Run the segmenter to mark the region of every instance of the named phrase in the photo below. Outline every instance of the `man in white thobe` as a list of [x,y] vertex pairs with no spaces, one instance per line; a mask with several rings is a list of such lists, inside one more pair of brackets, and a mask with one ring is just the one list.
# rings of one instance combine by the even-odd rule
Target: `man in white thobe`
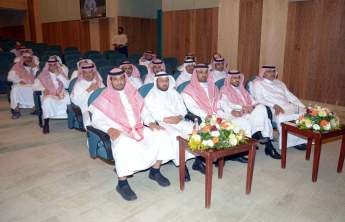
[[165,187],[170,185],[169,180],[162,175],[160,171],[160,164],[174,159],[175,150],[167,133],[162,127],[155,123],[153,118],[144,105],[143,99],[135,88],[127,79],[124,71],[118,68],[115,68],[110,71],[107,81],[107,87],[95,101],[90,105],[89,109],[92,114],[92,125],[98,129],[108,133],[111,139],[111,143],[112,151],[115,162],[116,171],[118,178],[118,184],[116,189],[125,200],[135,200],[137,196],[128,184],[127,177],[137,172],[150,168],[149,178],[155,181],[161,186]]
[[159,72],[164,71],[166,71],[165,62],[160,59],[153,59],[149,65],[148,66],[148,72],[145,78],[144,83],[144,84],[153,83],[154,76]]
[[140,73],[137,67],[129,61],[126,60],[121,63],[120,67],[126,74],[128,79],[132,84],[135,88],[139,89],[143,84],[143,81],[141,80]]
[[268,116],[267,111],[265,106],[256,102],[253,99],[243,86],[244,78],[243,74],[236,70],[232,70],[228,72],[228,76],[225,80],[224,85],[221,89],[220,107],[223,112],[228,120],[234,121],[235,119],[240,122],[248,122],[251,127],[251,137],[260,141],[260,143],[265,144],[265,154],[270,156],[275,159],[279,159],[281,158],[279,154],[272,145],[271,140],[273,140],[273,130],[271,122]]
[[[211,63],[211,74],[213,77],[214,82],[216,82],[221,79],[223,79],[227,77],[227,69],[226,71],[227,66],[225,62],[225,59],[221,57],[214,56]],[[218,55],[217,53],[216,55]]]
[[139,60],[139,64],[145,66],[148,70],[149,68],[149,64],[151,64],[151,61],[156,58],[156,55],[151,51],[149,50],[144,52],[142,57]]
[[96,89],[104,87],[104,85],[97,72],[94,63],[81,63],[79,66],[78,75],[77,79],[70,96],[71,102],[79,107],[81,111],[83,122],[84,127],[91,125],[91,121],[88,108],[88,100],[90,96]]
[[69,82],[67,75],[57,59],[56,56],[51,56],[48,60],[45,66],[42,71],[37,78],[36,83],[36,88],[43,91],[42,100],[42,109],[44,122],[43,129],[43,133],[45,134],[49,133],[49,119],[52,118],[62,119],[63,118],[67,118],[67,105],[70,104],[70,98],[67,91],[64,89],[68,88]]
[[183,83],[191,80],[192,75],[195,64],[195,61],[193,59],[189,58],[185,60],[184,61],[183,67],[180,74],[176,80],[176,87],[177,87]]
[[[189,53],[185,55],[184,60],[184,61],[189,60],[193,60],[195,64],[197,61],[197,59],[194,53]],[[184,64],[183,64],[177,67],[178,72],[179,70],[181,73],[184,69]]]
[[[145,105],[159,125],[166,129],[169,135],[171,140],[175,147],[176,152],[174,160],[175,165],[179,166],[179,143],[176,137],[180,136],[187,139],[189,134],[191,134],[194,126],[193,122],[184,120],[184,118],[187,114],[187,110],[184,104],[182,96],[176,91],[175,86],[175,81],[173,77],[165,72],[159,72],[155,77],[153,87],[145,98]],[[193,169],[204,172],[204,166],[201,161],[197,159],[193,165]],[[186,151],[186,160],[193,158],[195,156]],[[190,177],[187,167],[185,180],[190,182]]]
[[125,57],[128,57],[128,47],[127,43],[128,41],[127,36],[124,32],[124,28],[122,27],[118,27],[118,34],[113,36],[112,41],[112,43],[114,47],[114,49],[118,51],[118,52],[123,54],[127,56]]
[[[220,97],[220,93],[218,89],[215,85],[213,79],[208,70],[208,65],[204,64],[197,64],[194,68],[191,81],[182,92],[182,96],[187,109],[199,119],[199,123],[203,119],[204,119],[209,115],[217,115],[224,118],[223,112],[220,108],[220,102],[219,104]],[[251,128],[250,124],[246,121],[239,121],[235,119],[231,121],[245,131],[246,136],[251,137]],[[235,159],[240,162],[247,162],[246,158],[240,157]]]
[[12,113],[12,119],[17,119],[21,116],[20,109],[23,108],[32,108],[34,112],[34,103],[33,94],[35,77],[39,69],[39,67],[34,61],[32,54],[28,53],[23,53],[21,57],[19,62],[14,65],[9,72],[7,77],[8,81],[13,83],[11,87],[10,98],[10,105]]
[[[287,121],[296,120],[300,115],[304,113],[305,107],[303,103],[295,96],[290,92],[284,83],[276,78],[277,74],[275,66],[263,66],[260,71],[258,77],[254,80],[253,85],[253,94],[256,101],[269,107],[273,114],[273,119],[277,124],[279,135],[279,147],[281,150],[281,123]],[[293,146],[297,149],[301,150],[305,150],[306,146],[305,147],[306,140],[291,134],[288,134],[287,143],[287,147]]]

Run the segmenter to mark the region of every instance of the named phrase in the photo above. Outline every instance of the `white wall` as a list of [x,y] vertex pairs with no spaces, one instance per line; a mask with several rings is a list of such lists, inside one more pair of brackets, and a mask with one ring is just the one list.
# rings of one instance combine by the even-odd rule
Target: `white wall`
[[136,17],[145,18],[156,18],[157,10],[162,9],[162,0],[118,0],[118,13],[117,11],[118,16]]
[[213,8],[218,7],[219,3],[219,0],[162,0],[162,7],[163,11],[185,10],[191,9],[208,8]]

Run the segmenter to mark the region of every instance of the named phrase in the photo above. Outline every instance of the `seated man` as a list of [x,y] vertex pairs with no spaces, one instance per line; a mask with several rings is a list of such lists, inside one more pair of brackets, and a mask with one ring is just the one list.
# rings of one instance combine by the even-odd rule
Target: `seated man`
[[193,70],[195,65],[195,61],[193,59],[189,58],[189,59],[184,60],[184,62],[181,74],[178,77],[176,81],[176,87],[177,87],[181,84],[187,81],[190,81],[192,76]]
[[77,80],[73,88],[73,90],[71,94],[71,100],[73,104],[77,105],[80,109],[82,114],[83,122],[85,128],[90,125],[91,125],[91,121],[88,109],[88,100],[90,96],[96,89],[104,87],[104,85],[97,72],[94,64],[85,62],[79,65],[78,75]]
[[9,51],[12,53],[17,57],[20,57],[21,55],[21,50],[25,48],[25,46],[24,46],[19,42],[18,41],[15,43],[15,47]]
[[155,181],[161,186],[170,186],[170,181],[160,173],[160,169],[161,163],[174,159],[175,150],[174,149],[168,135],[161,126],[156,123],[144,105],[143,99],[135,88],[127,79],[124,71],[118,68],[115,68],[110,71],[107,81],[107,87],[95,101],[90,105],[89,109],[92,114],[92,126],[103,131],[108,133],[111,139],[111,143],[112,151],[115,162],[116,172],[118,176],[118,184],[116,189],[125,200],[135,200],[137,196],[130,187],[127,181],[127,177],[137,172],[151,168],[149,178]]
[[[205,119],[206,116],[215,114],[223,118],[224,116],[219,103],[220,97],[220,93],[218,89],[215,85],[211,76],[208,71],[208,66],[204,64],[197,64],[194,68],[191,81],[182,92],[182,96],[187,109],[199,119],[201,123],[201,119]],[[251,128],[250,124],[246,121],[240,121],[235,118],[232,122],[236,125],[243,129],[248,137],[252,136],[251,135]],[[241,157],[234,159],[240,162],[246,162],[246,158]]]
[[148,68],[148,72],[145,78],[144,83],[145,84],[152,83],[155,75],[159,72],[164,71],[166,71],[165,65],[163,61],[159,59],[155,59],[153,60],[152,60],[151,64],[149,64]]
[[77,63],[77,69],[73,71],[73,72],[70,78],[71,80],[78,77],[79,75],[79,70],[82,70],[80,69],[83,64],[90,65],[92,65],[96,68],[94,68],[96,73],[97,73],[98,78],[100,78],[103,82],[103,80],[97,69],[97,67],[95,63],[90,59],[80,59]]
[[32,55],[34,63],[37,65],[39,65],[39,58],[33,54],[33,53],[32,49],[27,48],[24,46],[20,46],[22,47],[18,48],[16,54],[17,54],[19,55],[15,57],[13,63],[17,63],[19,62],[21,57],[24,53],[28,53]]
[[128,79],[132,84],[134,87],[138,89],[139,88],[143,85],[143,83],[140,77],[140,73],[137,67],[129,61],[126,60],[121,63],[120,67],[126,74]]
[[145,66],[146,66],[147,70],[149,68],[149,64],[151,64],[151,61],[156,58],[156,56],[152,51],[148,50],[149,51],[144,52],[142,57],[139,60],[139,64]]
[[67,74],[57,60],[56,56],[50,56],[45,66],[42,71],[39,75],[36,81],[36,88],[43,91],[42,100],[42,108],[44,123],[43,129],[43,133],[45,134],[49,133],[49,118],[67,118],[67,105],[70,104],[70,99],[68,93],[64,88],[68,88],[69,82]]
[[39,67],[34,61],[32,54],[28,53],[23,53],[21,57],[19,62],[14,65],[11,69],[8,74],[8,81],[13,83],[11,88],[10,97],[11,102],[10,104],[12,115],[12,119],[18,119],[20,116],[20,108],[32,108],[34,112],[34,103],[33,94],[35,77],[39,69]]
[[[253,94],[256,101],[267,106],[272,110],[273,116],[273,120],[277,123],[278,127],[279,135],[279,146],[281,149],[281,123],[287,121],[296,120],[304,111],[305,107],[303,103],[295,96],[289,91],[285,84],[276,78],[277,74],[275,66],[263,66],[260,71],[258,77],[254,80],[253,85]],[[291,134],[288,134],[287,143],[287,147],[293,146],[297,149],[301,150],[305,150],[306,146],[306,140],[302,138],[295,136]]]
[[[174,145],[176,152],[174,160],[175,165],[179,166],[179,143],[176,137],[180,136],[187,139],[188,135],[192,133],[194,124],[193,122],[184,120],[184,118],[187,114],[187,110],[185,106],[182,98],[180,94],[176,91],[175,86],[175,81],[173,77],[165,72],[159,72],[154,79],[154,86],[147,95],[144,100],[145,101],[145,105],[154,118],[156,122],[166,130],[170,136],[171,140]],[[193,165],[193,169],[204,173],[205,168],[201,161],[196,160]],[[193,158],[195,156],[186,151],[186,160]],[[187,167],[185,180],[188,181],[190,180],[190,176]]]
[[221,94],[220,107],[223,112],[228,119],[232,120],[237,119],[237,121],[247,121],[251,127],[252,137],[256,139],[265,144],[265,154],[270,156],[275,159],[279,159],[281,158],[279,154],[272,145],[271,141],[273,138],[273,129],[269,118],[267,114],[266,108],[264,105],[256,103],[251,97],[249,93],[246,90],[243,85],[244,80],[244,76],[238,71],[228,71],[228,76],[225,80],[224,85],[221,89]]
[[211,74],[213,78],[214,82],[216,82],[221,79],[223,79],[227,77],[227,70],[226,72],[227,64],[225,63],[225,59],[223,58],[218,54],[216,54],[213,58],[211,64]]
[[[197,62],[197,58],[196,58],[195,54],[191,53],[189,53],[185,55],[184,60],[184,61],[189,60],[190,60],[190,59],[194,61],[195,64]],[[178,72],[179,70],[181,73],[184,69],[184,64],[183,64],[177,67]]]

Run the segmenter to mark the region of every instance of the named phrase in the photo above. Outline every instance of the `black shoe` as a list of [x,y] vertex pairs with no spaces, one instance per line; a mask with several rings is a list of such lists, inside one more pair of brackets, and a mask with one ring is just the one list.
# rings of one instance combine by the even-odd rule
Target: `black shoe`
[[302,144],[294,146],[294,148],[301,151],[305,151],[307,146],[307,144]]
[[10,118],[15,119],[16,119],[20,118],[21,114],[19,111],[12,111],[12,117]]
[[151,170],[149,174],[149,178],[157,182],[160,186],[165,187],[169,186],[170,185],[170,181],[160,173],[160,171],[155,172],[154,174],[152,170]]
[[242,163],[248,163],[248,158],[243,156],[239,156],[239,157],[230,158],[231,161],[236,161]]
[[185,182],[187,182],[191,181],[191,180],[188,168],[187,167],[186,165],[185,170]]
[[48,134],[50,132],[49,127],[49,119],[44,119],[43,134]]
[[192,169],[198,171],[202,174],[205,174],[205,165],[203,163],[200,159],[196,158],[192,166]]
[[121,186],[117,185],[116,188],[117,191],[124,199],[128,201],[132,201],[137,199],[137,197],[133,190],[130,187],[128,183],[127,185]]
[[281,159],[281,156],[276,150],[271,143],[271,142],[267,143],[266,142],[265,153],[265,154],[269,156],[274,159]]

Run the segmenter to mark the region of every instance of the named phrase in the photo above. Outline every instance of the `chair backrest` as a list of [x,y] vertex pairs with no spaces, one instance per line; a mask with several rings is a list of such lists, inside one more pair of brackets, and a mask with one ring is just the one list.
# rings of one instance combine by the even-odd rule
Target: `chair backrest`
[[75,52],[79,52],[79,49],[76,47],[67,47],[64,49],[64,53]]
[[75,78],[71,80],[69,84],[68,90],[69,94],[71,94],[75,85],[76,82],[78,78]]
[[72,52],[74,53],[69,53],[64,55],[64,58],[66,62],[70,60],[77,60],[79,61],[81,57],[81,54],[78,52]]
[[110,65],[109,61],[104,58],[100,58],[98,59],[93,59],[93,61],[96,65],[97,67],[106,66]]
[[69,60],[67,61],[66,61],[65,65],[66,63],[66,66],[70,69],[68,70],[77,69],[77,61],[79,60]]
[[1,65],[5,65],[7,66],[12,63],[15,57],[15,55],[13,53],[9,52],[1,52],[0,55],[0,63]]
[[248,92],[252,95],[253,95],[252,88],[252,84],[255,79],[256,79],[256,75],[254,74],[250,76],[250,77],[245,84],[245,87]]
[[215,85],[219,88],[217,89],[221,89],[221,87],[223,87],[225,79],[223,78],[224,79],[219,79],[219,80],[215,82]]
[[94,60],[101,59],[106,59],[104,55],[100,53],[93,53],[95,54],[91,54],[87,57],[90,59],[94,61]]
[[178,61],[177,63],[177,58],[173,57],[169,57],[161,59],[164,61],[167,68],[168,73],[170,70],[171,74],[177,69]]
[[132,54],[127,57],[133,62],[138,64],[139,63],[139,59],[140,59],[142,55],[140,54]]
[[181,72],[181,71],[176,70],[174,74],[173,75],[173,76],[175,80],[180,76]]
[[92,56],[99,54],[101,54],[101,52],[95,50],[92,50],[85,52],[83,58],[87,59],[90,58],[91,55],[94,55]]
[[124,56],[126,55],[120,54],[112,54],[110,55],[109,56],[109,60],[111,64],[115,66],[119,66],[120,62],[127,57]]
[[188,81],[184,82],[177,87],[176,91],[180,93],[181,93],[190,82],[191,81]]
[[140,73],[140,77],[143,81],[144,80],[148,72],[147,68],[145,67],[147,66],[140,65],[136,65],[136,66],[138,69]]
[[150,83],[146,84],[140,87],[138,90],[142,97],[146,97],[146,96],[153,87],[154,85],[153,83]]
[[108,74],[113,67],[114,66],[108,65],[104,66],[98,67],[98,70],[103,80],[104,85],[108,85],[106,83]]
[[104,51],[103,54],[104,55],[106,59],[110,59],[111,54],[112,55],[116,57],[116,55],[122,55],[120,53],[114,50],[106,50],[108,51]]
[[105,88],[105,87],[103,88],[99,88],[94,91],[90,96],[88,100],[88,105],[90,106],[94,101],[102,92]]

